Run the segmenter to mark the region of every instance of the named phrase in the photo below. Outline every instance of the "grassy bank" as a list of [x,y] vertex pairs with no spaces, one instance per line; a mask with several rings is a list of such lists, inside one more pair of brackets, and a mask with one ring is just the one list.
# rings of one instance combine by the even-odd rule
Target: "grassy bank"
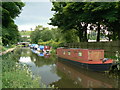
[[10,53],[8,53],[2,56],[1,55],[0,57],[2,57],[2,88],[48,88],[48,87],[41,83],[40,82],[40,78],[36,77],[34,79],[31,72],[25,64],[24,65],[22,64],[17,63],[18,61],[18,59],[20,56],[19,52],[18,54],[14,54],[14,52]]
[[39,88],[39,85],[37,81],[36,80],[32,80],[31,78],[31,74],[32,73],[28,72],[28,69],[25,65],[23,66],[17,63],[16,64],[17,58],[13,58],[14,56],[14,54],[13,53],[9,53],[7,54],[2,56],[2,79],[3,85],[2,83],[2,88],[32,88],[36,87],[34,88]]
[[16,45],[11,45],[7,46],[1,46],[2,48],[2,52],[8,50],[8,49],[16,47]]

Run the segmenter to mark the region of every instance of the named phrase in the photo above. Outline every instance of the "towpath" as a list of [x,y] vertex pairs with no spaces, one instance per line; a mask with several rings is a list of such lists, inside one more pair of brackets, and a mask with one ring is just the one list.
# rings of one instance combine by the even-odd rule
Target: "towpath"
[[16,47],[12,48],[11,48],[5,51],[0,53],[0,56],[9,52],[13,51]]

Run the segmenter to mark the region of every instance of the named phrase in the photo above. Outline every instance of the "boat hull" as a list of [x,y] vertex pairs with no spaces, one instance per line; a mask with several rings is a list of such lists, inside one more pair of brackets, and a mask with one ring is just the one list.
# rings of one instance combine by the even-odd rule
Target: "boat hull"
[[112,63],[107,63],[99,64],[95,64],[83,63],[71,60],[63,58],[62,58],[58,56],[58,59],[64,61],[72,62],[74,64],[83,68],[88,69],[94,71],[109,71],[111,69]]

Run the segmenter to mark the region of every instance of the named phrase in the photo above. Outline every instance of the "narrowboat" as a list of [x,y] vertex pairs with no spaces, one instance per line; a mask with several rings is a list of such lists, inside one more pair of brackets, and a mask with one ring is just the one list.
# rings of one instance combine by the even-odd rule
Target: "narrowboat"
[[51,48],[51,46],[44,46],[44,50],[50,52]]
[[41,52],[36,54],[38,54],[38,56],[44,56],[45,58],[49,58],[50,57],[50,53],[45,53]]
[[44,53],[40,52],[42,53],[38,53],[38,56],[44,56]]
[[44,48],[44,46],[40,45],[37,50],[40,52],[43,52]]
[[104,50],[100,49],[88,49],[72,48],[57,48],[57,52],[56,52],[59,59],[62,60],[66,61],[70,61],[84,68],[94,71],[108,71],[110,70],[113,63],[113,60],[112,59],[104,58]]

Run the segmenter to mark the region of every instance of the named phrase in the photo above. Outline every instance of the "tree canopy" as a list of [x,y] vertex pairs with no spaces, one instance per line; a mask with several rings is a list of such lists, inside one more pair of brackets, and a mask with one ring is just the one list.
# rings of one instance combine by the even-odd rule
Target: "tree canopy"
[[[104,32],[106,29],[109,33],[112,32],[112,40],[120,40],[120,32],[119,28],[120,24],[120,2],[53,2],[53,6],[52,11],[56,11],[55,12],[52,18],[50,19],[51,21],[50,25],[58,26],[58,27],[63,29],[64,31],[68,31],[72,29],[75,29],[77,31],[77,35],[79,38],[79,39],[81,42],[86,41],[89,39],[87,35],[88,25],[88,24],[92,26],[93,25],[97,27],[96,29],[97,33],[97,41],[100,41],[100,36],[102,28],[105,27]],[[93,28],[90,28],[90,30],[93,30]]]
[[0,6],[0,7],[2,10],[2,39],[3,45],[12,44],[16,43],[19,39],[20,34],[19,34],[17,25],[14,23],[14,19],[21,13],[22,7],[23,7],[26,5],[22,2],[2,2],[2,6]]
[[73,42],[78,42],[78,38],[76,36],[76,30],[71,30],[71,32],[66,31],[63,35],[62,31],[64,31],[58,28],[51,28],[53,29],[46,28],[40,25],[39,25],[37,26],[36,26],[35,30],[31,32],[31,43],[35,43],[48,42],[48,43],[51,42],[60,42],[61,43],[68,42],[68,43],[72,41]]

